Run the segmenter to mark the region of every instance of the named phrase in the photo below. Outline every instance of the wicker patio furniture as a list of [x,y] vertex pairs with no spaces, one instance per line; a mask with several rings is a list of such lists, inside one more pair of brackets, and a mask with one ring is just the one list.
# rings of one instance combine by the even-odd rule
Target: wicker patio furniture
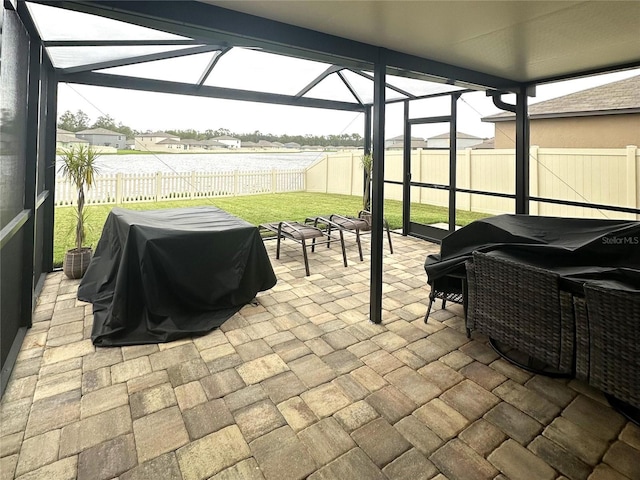
[[[313,252],[317,244],[325,244],[330,245],[332,239],[330,233],[313,226],[293,221],[283,221],[279,222],[261,224],[259,228],[276,234],[277,242],[276,255],[276,259],[280,259],[280,247],[282,239],[290,239],[297,243],[301,244],[303,254],[306,276],[310,276],[310,271],[308,262],[307,249],[310,246]],[[344,266],[347,267],[347,261],[342,231],[339,231],[339,237],[341,245]],[[307,244],[307,240],[311,240],[311,245]]]
[[[356,237],[356,241],[359,253],[360,262],[364,260],[362,249],[360,235],[371,232],[371,213],[367,211],[363,210],[359,212],[357,217],[343,216],[338,214],[322,215],[315,217],[308,217],[305,221],[305,223],[324,227],[330,236],[332,230],[336,229],[341,231],[354,233]],[[393,248],[388,220],[384,219],[384,227],[386,231],[390,249],[390,253],[393,254]]]
[[584,287],[585,298],[574,298],[577,336],[576,373],[578,378],[603,391],[612,405],[636,423],[640,424],[640,292],[611,288],[593,283],[586,283]]
[[492,345],[502,356],[523,368],[549,375],[572,375],[574,371],[575,333],[572,298],[570,294],[559,290],[559,276],[555,273],[523,263],[480,252],[473,251],[473,260],[467,262],[468,299],[466,324],[469,331],[477,330],[489,337]]

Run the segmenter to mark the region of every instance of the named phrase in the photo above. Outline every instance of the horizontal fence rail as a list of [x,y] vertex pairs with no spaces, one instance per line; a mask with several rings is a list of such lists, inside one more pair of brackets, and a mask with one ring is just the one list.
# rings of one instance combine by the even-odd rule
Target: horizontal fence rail
[[[138,202],[151,202],[165,200],[206,198],[302,191],[306,188],[304,169],[287,170],[232,171],[216,172],[158,173],[125,174],[121,173],[109,176],[96,176],[92,187],[85,191],[85,204],[118,204]],[[66,178],[56,178],[55,206],[75,205],[77,201],[77,190]]]

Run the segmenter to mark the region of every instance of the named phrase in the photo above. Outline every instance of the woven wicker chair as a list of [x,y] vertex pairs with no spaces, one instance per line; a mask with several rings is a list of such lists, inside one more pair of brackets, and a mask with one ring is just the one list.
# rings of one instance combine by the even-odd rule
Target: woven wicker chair
[[572,375],[574,371],[575,330],[571,295],[559,289],[559,276],[552,272],[526,264],[478,252],[473,252],[473,261],[467,262],[468,301],[467,310],[467,327],[469,331],[477,330],[490,338],[494,347],[505,345],[525,355],[526,363],[518,363],[513,356],[497,348],[499,353],[523,368],[551,375]]
[[614,398],[608,398],[617,408],[616,399],[636,409],[636,416],[640,411],[640,293],[602,287],[595,284],[587,283],[584,288],[585,292],[585,299],[575,298],[577,338],[577,351],[576,368],[578,377]]

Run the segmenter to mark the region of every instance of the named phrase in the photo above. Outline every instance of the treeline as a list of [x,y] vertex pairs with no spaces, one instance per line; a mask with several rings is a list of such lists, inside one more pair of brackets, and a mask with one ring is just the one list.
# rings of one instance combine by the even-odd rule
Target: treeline
[[[240,139],[243,142],[252,142],[257,143],[261,140],[272,142],[279,142],[284,144],[294,142],[300,145],[359,147],[364,145],[364,139],[358,133],[333,135],[276,135],[268,133],[263,133],[257,130],[252,133],[237,133],[223,128],[200,131],[192,129],[185,130],[175,129],[166,130],[166,132],[177,136],[182,139],[205,140],[222,136],[228,136]],[[73,132],[96,128],[103,128],[124,134],[129,138],[133,138],[136,134],[150,133],[150,130],[140,131],[132,129],[108,115],[99,116],[96,121],[92,123],[88,115],[80,109],[75,114],[68,110],[60,116],[57,124],[58,128]]]
[[252,142],[256,143],[261,140],[265,140],[271,142],[279,142],[283,144],[294,142],[301,145],[322,146],[337,146],[358,147],[364,145],[364,141],[360,134],[356,134],[326,135],[322,136],[309,134],[305,135],[277,135],[255,131],[252,133],[239,133],[233,132],[227,129],[206,130],[202,132],[191,129],[187,130],[167,130],[166,132],[177,136],[183,139],[205,140],[222,136],[228,136],[240,139],[243,142]]

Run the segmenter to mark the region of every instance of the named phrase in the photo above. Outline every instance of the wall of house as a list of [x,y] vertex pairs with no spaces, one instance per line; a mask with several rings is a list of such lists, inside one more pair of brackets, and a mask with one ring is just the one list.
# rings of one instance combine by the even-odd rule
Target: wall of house
[[[608,115],[585,117],[538,119],[531,120],[530,133],[530,144],[550,148],[623,148],[629,145],[640,145],[640,112],[639,114],[617,115]],[[515,148],[515,122],[495,122],[495,149]]]
[[[618,149],[575,149],[531,148],[530,175],[530,196],[579,202],[640,208],[640,150],[634,146]],[[515,153],[513,149],[491,150],[467,150],[457,152],[457,184],[459,188],[509,194],[515,194]],[[306,191],[354,195],[360,195],[363,190],[363,177],[360,162],[361,154],[351,152],[328,155],[307,169]],[[413,150],[411,159],[412,181],[449,185],[449,159],[447,150]],[[586,208],[531,202],[531,214],[551,216],[602,218],[640,219],[640,216]],[[515,212],[515,203],[513,199],[474,194],[457,193],[457,209],[495,214]],[[415,187],[411,188],[411,202],[443,206],[448,206],[448,191]],[[403,154],[398,151],[385,151],[385,180],[401,182],[403,177]],[[402,185],[384,184],[385,199],[402,200]]]
[[77,137],[84,139],[88,141],[93,145],[98,146],[104,146],[113,147],[117,149],[126,149],[126,135],[113,135],[91,134],[77,134]]

